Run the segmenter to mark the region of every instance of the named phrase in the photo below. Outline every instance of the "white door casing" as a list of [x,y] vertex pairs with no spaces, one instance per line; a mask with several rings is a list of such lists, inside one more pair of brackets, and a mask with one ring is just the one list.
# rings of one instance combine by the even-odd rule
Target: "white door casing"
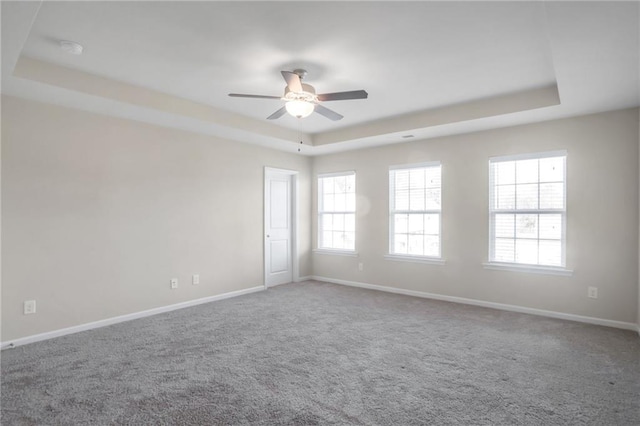
[[264,239],[265,259],[265,287],[292,282],[294,277],[294,258],[295,246],[294,242],[295,234],[295,194],[296,172],[287,170],[265,168],[265,205],[264,209],[265,233]]

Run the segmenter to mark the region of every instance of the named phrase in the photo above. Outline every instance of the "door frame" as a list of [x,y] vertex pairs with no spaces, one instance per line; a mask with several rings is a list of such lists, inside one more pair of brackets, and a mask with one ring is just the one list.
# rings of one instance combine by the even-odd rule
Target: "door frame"
[[283,169],[265,166],[264,171],[263,218],[263,284],[265,289],[270,288],[267,284],[268,267],[267,264],[267,246],[268,242],[266,231],[268,227],[267,222],[267,194],[269,189],[268,184],[268,174],[272,172],[290,175],[291,183],[290,191],[291,199],[291,251],[292,281],[299,282],[299,268],[297,243],[298,225],[298,177],[299,171],[293,170]]

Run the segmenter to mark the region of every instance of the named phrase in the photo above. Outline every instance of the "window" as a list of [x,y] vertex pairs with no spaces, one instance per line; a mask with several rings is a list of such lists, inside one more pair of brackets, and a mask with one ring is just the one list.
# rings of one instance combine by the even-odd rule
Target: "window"
[[565,267],[566,195],[566,151],[508,157],[498,157],[490,159],[490,195],[489,204],[490,226],[490,238],[489,261],[493,262],[560,267]]
[[346,173],[318,175],[318,248],[323,249],[344,250],[355,251],[355,207],[356,202],[355,191],[355,171]]
[[416,165],[392,167],[389,172],[390,192],[390,237],[389,252],[393,255],[417,256],[439,258],[441,254],[441,241],[440,237],[441,225],[441,163],[426,163]]

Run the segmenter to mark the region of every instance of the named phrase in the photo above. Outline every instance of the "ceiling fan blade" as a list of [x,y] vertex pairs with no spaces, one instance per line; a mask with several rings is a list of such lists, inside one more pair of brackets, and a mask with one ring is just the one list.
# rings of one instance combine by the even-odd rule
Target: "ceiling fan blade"
[[231,93],[227,96],[233,97],[250,98],[271,99],[281,99],[281,97],[277,96],[260,95],[242,94]]
[[283,107],[276,111],[268,117],[266,118],[270,120],[281,118],[279,117],[283,116],[286,112],[286,109],[283,105]]
[[282,76],[285,80],[290,91],[295,92],[302,92],[303,90],[300,78],[297,74],[287,71],[281,71]]
[[315,112],[316,112],[334,121],[336,121],[340,120],[344,117],[334,111],[327,108],[319,104],[315,104]]
[[335,101],[340,100],[361,99],[365,99],[368,97],[368,93],[364,90],[357,90],[355,91],[351,91],[341,92],[322,94],[317,95],[318,101]]

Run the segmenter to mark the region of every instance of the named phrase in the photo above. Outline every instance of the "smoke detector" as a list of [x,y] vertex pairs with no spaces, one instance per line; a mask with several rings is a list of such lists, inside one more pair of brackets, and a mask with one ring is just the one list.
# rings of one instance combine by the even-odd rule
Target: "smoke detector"
[[77,55],[81,55],[83,52],[83,46],[77,42],[65,40],[60,40],[59,43],[61,49],[66,52],[70,54]]

